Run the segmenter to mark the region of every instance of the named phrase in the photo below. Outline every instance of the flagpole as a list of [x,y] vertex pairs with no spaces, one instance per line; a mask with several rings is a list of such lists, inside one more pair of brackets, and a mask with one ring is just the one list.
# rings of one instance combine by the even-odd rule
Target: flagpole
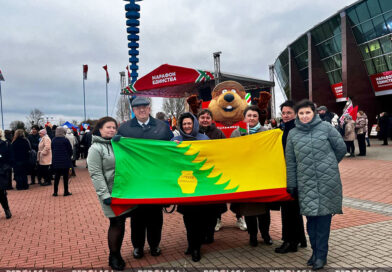
[[85,96],[85,80],[83,75],[83,91],[84,105],[84,121],[86,121],[86,111]]
[[3,132],[4,130],[4,126],[3,113],[2,98],[1,85],[1,81],[0,84],[0,96],[1,110],[2,127]]
[[108,83],[106,79],[106,116],[110,116],[108,114]]

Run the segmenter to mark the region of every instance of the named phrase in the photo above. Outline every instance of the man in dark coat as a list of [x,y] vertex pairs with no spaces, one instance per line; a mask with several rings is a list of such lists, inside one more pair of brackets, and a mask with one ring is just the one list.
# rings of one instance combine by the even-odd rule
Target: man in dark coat
[[[40,139],[40,137],[38,133],[39,129],[40,128],[36,125],[33,125],[31,129],[31,134],[28,135],[28,139],[30,143],[32,149],[36,151],[38,154],[38,147]],[[31,184],[35,184],[35,178],[37,174],[38,170],[37,169],[37,165],[32,165],[30,170],[31,178]],[[40,178],[38,175],[38,180],[40,180]]]
[[[283,244],[279,247],[275,249],[275,253],[279,253],[296,252],[298,244],[300,243],[302,248],[307,246],[305,235],[302,215],[300,215],[300,211],[299,207],[298,198],[293,201],[282,202],[281,205],[282,231],[282,236]],[[295,127],[295,119],[294,102],[289,100],[280,105],[282,115],[282,119],[284,123],[284,127],[282,139],[283,147],[285,151],[286,146],[286,142],[289,131]]]
[[[134,249],[133,255],[136,259],[144,257],[144,248],[146,232],[147,232],[147,240],[150,247],[150,252],[152,256],[159,256],[161,252],[159,245],[161,239],[161,235],[163,222],[162,205],[140,205],[131,212],[131,238]],[[135,118],[124,123],[118,128],[118,135],[126,137],[162,140],[170,140],[173,136],[173,135],[169,128],[165,123],[150,116],[150,103],[148,99],[141,97],[137,97],[132,100],[131,104],[135,115]],[[113,140],[120,138],[116,135]]]
[[12,216],[9,206],[8,202],[7,193],[6,191],[8,187],[8,179],[7,172],[11,167],[11,152],[10,147],[7,143],[7,142],[2,139],[1,139],[3,135],[1,135],[4,132],[0,131],[0,199],[0,203],[4,210],[7,219],[10,219]]

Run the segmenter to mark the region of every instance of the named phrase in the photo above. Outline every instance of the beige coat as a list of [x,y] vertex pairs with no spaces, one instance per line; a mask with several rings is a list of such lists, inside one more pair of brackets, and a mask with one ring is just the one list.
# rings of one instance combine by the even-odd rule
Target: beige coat
[[344,141],[354,141],[355,139],[355,121],[351,120],[348,120],[345,126],[345,131],[344,138],[343,136]]
[[51,165],[52,163],[52,156],[51,143],[51,139],[46,135],[43,137],[42,137],[40,142],[38,148],[37,158],[39,165]]

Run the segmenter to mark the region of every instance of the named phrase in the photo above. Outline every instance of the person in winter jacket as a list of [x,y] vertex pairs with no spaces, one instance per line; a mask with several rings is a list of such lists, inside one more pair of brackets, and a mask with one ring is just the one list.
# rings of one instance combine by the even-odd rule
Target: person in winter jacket
[[69,141],[72,147],[72,155],[71,159],[72,163],[72,176],[76,176],[74,168],[76,159],[76,155],[75,157],[76,151],[75,153],[77,146],[76,148],[77,141],[74,135],[72,130],[70,128],[66,128],[66,136],[65,136]]
[[355,121],[353,121],[351,115],[347,114],[345,116],[344,123],[345,121],[344,132],[344,136],[343,138],[345,142],[347,149],[347,156],[351,157],[355,157],[355,148],[354,144],[355,136]]
[[321,120],[330,123],[332,126],[337,127],[338,125],[338,115],[332,112],[328,111],[328,108],[325,106],[321,106],[317,108],[317,113],[318,113]]
[[[245,220],[250,237],[249,241],[250,245],[256,247],[258,244],[257,236],[258,232],[258,226],[265,244],[272,245],[272,241],[269,234],[270,220],[270,213],[268,208],[265,203],[232,203],[230,208],[234,213],[239,214],[245,216]],[[256,106],[248,106],[244,111],[244,122],[249,123],[249,134],[259,133],[260,132],[268,130],[260,124],[259,119],[261,115],[260,109]],[[248,132],[241,132],[239,128],[235,129],[230,137],[238,137],[248,135]]]
[[346,147],[342,137],[338,131],[327,123],[322,121],[315,111],[314,103],[308,100],[304,100],[295,105],[295,109],[297,116],[295,122],[296,127],[291,130],[288,135],[285,153],[287,172],[287,191],[294,198],[298,198],[300,206],[300,212],[307,217],[307,230],[313,252],[307,264],[315,270],[323,268],[327,261],[328,247],[328,242],[332,216],[336,214],[342,214],[342,185],[339,171],[338,164],[343,158],[346,152]]
[[379,125],[380,130],[379,132],[381,137],[379,137],[383,140],[383,144],[381,145],[388,145],[388,133],[390,128],[389,127],[390,123],[388,114],[386,112],[382,112],[378,121],[379,122],[378,126]]
[[6,141],[5,136],[4,138],[4,133],[1,129],[0,132],[0,203],[4,210],[6,217],[6,219],[10,219],[12,216],[9,206],[6,189],[7,190],[8,188],[8,175],[7,171],[11,168],[11,152],[10,147]]
[[16,190],[27,190],[29,187],[27,177],[28,169],[30,168],[29,161],[29,157],[30,145],[28,141],[25,136],[25,133],[23,129],[17,129],[15,132],[12,143],[13,164],[14,174],[14,178],[16,182]]
[[102,117],[97,123],[93,131],[92,140],[92,144],[89,151],[87,159],[88,169],[93,184],[103,211],[104,215],[109,218],[108,240],[109,252],[109,266],[114,270],[123,270],[125,267],[125,263],[121,255],[121,248],[125,231],[125,226],[126,218],[130,216],[129,210],[118,216],[116,216],[110,206],[111,204],[111,195],[114,182],[115,166],[115,159],[111,141],[112,137],[117,133],[117,121],[111,117]]
[[358,144],[359,148],[359,154],[356,155],[360,156],[366,156],[366,139],[365,141],[366,134],[368,130],[367,123],[367,118],[366,114],[362,111],[358,111],[357,116],[356,124],[355,124],[357,139]]
[[[42,186],[46,186],[51,185],[51,175],[49,169],[49,168],[52,163],[52,157],[51,140],[47,134],[47,130],[43,129],[39,131],[39,136],[41,137],[41,141],[39,142],[38,149],[37,157],[38,165],[38,170],[39,176],[38,181]],[[44,178],[44,182],[42,184],[40,178]]]
[[73,194],[68,191],[69,168],[70,169],[72,165],[71,159],[72,153],[72,149],[71,145],[69,141],[65,136],[66,132],[65,128],[61,127],[57,127],[55,132],[55,136],[52,141],[51,145],[52,149],[52,167],[54,171],[55,175],[54,186],[54,191],[53,196],[58,196],[58,186],[61,175],[63,177],[64,189],[64,196],[69,196]]
[[[200,254],[201,245],[206,235],[211,235],[211,224],[212,226],[212,233],[217,218],[210,212],[210,205],[178,205],[177,211],[182,214],[187,234],[188,247],[184,254],[191,254],[193,262],[198,262],[201,258],[201,252]],[[185,112],[180,116],[179,121],[180,127],[179,129],[180,135],[172,138],[172,141],[180,142],[183,141],[208,140],[210,138],[204,134],[199,133],[199,124],[196,117],[191,112]]]
[[[28,138],[29,141],[32,149],[38,152],[38,147],[40,139],[40,137],[38,133],[39,129],[40,128],[36,125],[33,125],[31,129],[31,131],[27,138]],[[37,165],[31,165],[29,170],[31,177],[31,184],[35,184],[35,177],[37,176],[38,180],[39,179],[37,173],[38,175],[38,169]]]
[[[286,201],[281,203],[282,236],[283,243],[279,248],[275,248],[275,252],[283,254],[290,252],[297,252],[299,243],[301,247],[307,247],[307,244],[304,229],[303,219],[300,213],[299,205],[297,197],[292,201]],[[284,124],[282,140],[283,149],[285,150],[286,146],[287,138],[289,133],[295,126],[295,117],[294,102],[290,100],[286,101],[280,106],[282,117]]]

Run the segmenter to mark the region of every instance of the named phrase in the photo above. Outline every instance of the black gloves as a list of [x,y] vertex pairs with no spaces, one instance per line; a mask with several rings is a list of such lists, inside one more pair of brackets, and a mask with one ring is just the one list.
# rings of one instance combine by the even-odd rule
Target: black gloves
[[290,194],[292,198],[297,199],[298,197],[298,192],[297,188],[288,188],[286,189],[287,193],[288,193]]
[[121,135],[116,135],[112,137],[112,141],[116,142],[120,141],[121,137]]
[[112,201],[112,198],[110,197],[105,199],[104,198],[103,203],[106,205],[111,205]]

